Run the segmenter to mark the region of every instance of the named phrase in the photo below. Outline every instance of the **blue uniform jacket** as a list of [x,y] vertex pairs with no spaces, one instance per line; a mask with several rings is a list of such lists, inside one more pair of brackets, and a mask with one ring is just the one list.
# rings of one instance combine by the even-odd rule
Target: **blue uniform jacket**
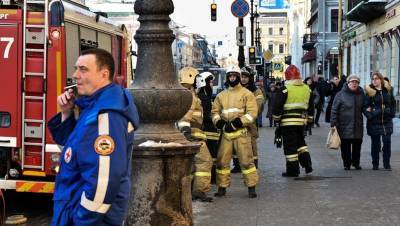
[[131,149],[134,138],[133,130],[138,128],[139,120],[137,111],[130,93],[115,84],[111,84],[102,88],[89,97],[82,97],[74,102],[80,107],[80,115],[77,120],[72,116],[61,123],[61,114],[56,115],[48,123],[49,130],[57,144],[64,146],[60,160],[60,171],[56,178],[54,198],[54,213],[51,225],[57,226],[70,225],[121,225],[125,217],[131,188]]

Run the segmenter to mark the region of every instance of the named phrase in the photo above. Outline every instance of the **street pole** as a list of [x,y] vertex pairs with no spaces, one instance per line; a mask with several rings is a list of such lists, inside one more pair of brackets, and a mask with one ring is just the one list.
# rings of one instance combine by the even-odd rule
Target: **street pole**
[[[169,26],[170,19],[169,15],[173,13],[174,7],[172,0],[135,0],[134,11],[139,15],[140,27],[134,37],[138,45],[137,69],[134,83],[129,88],[137,107],[140,118],[140,126],[135,133],[135,140],[133,146],[131,173],[132,185],[127,217],[125,225],[135,226],[152,225],[166,226],[173,225],[193,225],[191,190],[191,169],[194,156],[200,148],[200,144],[188,142],[181,133],[175,128],[174,123],[183,117],[190,107],[192,102],[192,96],[190,92],[179,84],[174,68],[171,45],[175,37]],[[154,141],[155,143],[143,146],[145,141]]]
[[251,29],[250,27],[251,31],[251,46],[254,46],[254,12],[253,10],[254,0],[250,0],[250,17]]
[[[239,53],[238,51],[238,63],[240,68],[244,67],[245,65],[244,46],[243,48],[243,46],[239,46],[238,49]],[[238,26],[241,27],[242,27],[244,23],[243,22],[243,18],[239,18],[238,20],[239,22]]]
[[339,0],[338,19],[338,37],[339,45],[338,50],[339,48],[338,63],[338,75],[340,80],[342,77],[343,72],[342,71],[342,36],[341,38],[342,30],[342,11],[343,13],[342,6],[342,0]]

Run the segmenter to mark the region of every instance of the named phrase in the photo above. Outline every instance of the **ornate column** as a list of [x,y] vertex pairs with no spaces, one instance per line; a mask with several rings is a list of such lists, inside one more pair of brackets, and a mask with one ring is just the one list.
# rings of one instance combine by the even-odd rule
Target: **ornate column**
[[[135,141],[133,149],[132,174],[132,189],[126,224],[138,226],[149,225],[193,225],[191,197],[191,180],[190,176],[193,157],[199,148],[198,144],[188,142],[174,126],[175,122],[182,118],[190,107],[192,99],[190,92],[179,84],[174,67],[171,46],[175,36],[168,25],[170,20],[169,14],[173,13],[174,8],[172,0],[136,0],[135,5],[135,12],[139,15],[140,27],[135,36],[135,40],[138,44],[138,57],[136,74],[134,80],[134,84],[129,88],[132,93],[140,115],[141,126],[135,133]],[[152,140],[160,144],[148,146],[140,146],[147,140]]]

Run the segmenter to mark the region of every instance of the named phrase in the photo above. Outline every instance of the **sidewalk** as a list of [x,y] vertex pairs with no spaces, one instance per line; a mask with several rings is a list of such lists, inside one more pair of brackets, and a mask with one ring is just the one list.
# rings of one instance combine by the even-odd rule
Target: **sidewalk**
[[[264,127],[260,128],[259,151],[260,183],[257,188],[258,198],[250,200],[247,196],[247,189],[243,184],[241,174],[232,175],[232,185],[227,191],[227,196],[222,198],[215,198],[213,203],[207,203],[193,202],[195,225],[202,226],[226,226],[300,225],[400,225],[400,119],[395,119],[395,132],[392,136],[392,155],[391,162],[393,171],[373,171],[371,162],[370,149],[370,137],[365,133],[361,156],[361,165],[364,169],[360,171],[353,170],[344,172],[341,158],[340,151],[325,148],[326,137],[330,125],[321,122],[321,128],[313,128],[313,135],[306,138],[309,147],[313,163],[314,172],[312,177],[305,178],[303,169],[301,177],[297,179],[281,177],[281,173],[285,170],[285,165],[283,149],[277,149],[273,146],[274,128]],[[214,185],[212,193],[217,190]]]

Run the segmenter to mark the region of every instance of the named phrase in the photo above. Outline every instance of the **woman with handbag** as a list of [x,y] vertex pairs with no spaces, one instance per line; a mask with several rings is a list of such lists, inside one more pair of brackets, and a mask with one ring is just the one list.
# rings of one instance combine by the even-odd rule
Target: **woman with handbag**
[[359,86],[360,80],[356,75],[352,75],[347,78],[347,84],[345,84],[340,92],[338,92],[333,102],[331,114],[331,127],[336,126],[338,132],[341,140],[341,152],[344,168],[344,170],[350,170],[351,164],[356,170],[361,170],[360,161],[360,157],[363,134],[363,117],[362,112],[364,97],[363,89]]
[[[392,88],[390,85],[379,72],[375,72],[372,77],[372,84],[365,87],[366,95],[364,106],[364,113],[367,118],[367,132],[370,137],[371,135],[371,151],[373,170],[379,170],[379,154],[382,149],[383,165],[385,170],[391,170],[390,160],[391,152],[391,135],[393,132],[393,119],[395,116],[395,100],[392,94]],[[381,139],[383,144],[383,148],[381,145]]]

